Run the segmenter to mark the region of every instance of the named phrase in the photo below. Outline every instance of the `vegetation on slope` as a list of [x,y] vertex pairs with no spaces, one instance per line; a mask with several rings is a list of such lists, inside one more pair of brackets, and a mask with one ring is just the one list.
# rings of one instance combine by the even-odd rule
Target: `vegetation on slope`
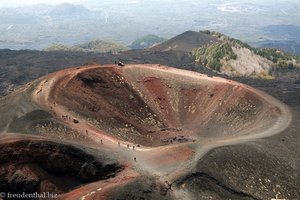
[[221,66],[222,68],[221,59],[229,60],[238,58],[237,57],[237,56],[233,51],[229,43],[225,41],[225,43],[218,44],[220,43],[209,45],[207,45],[194,50],[193,53],[196,57],[196,62],[198,62],[205,66],[217,71],[220,71]]
[[265,48],[261,49],[253,49],[254,52],[259,55],[270,60],[274,63],[273,68],[275,69],[280,68],[280,69],[284,68],[291,69],[295,67],[299,67],[300,65],[300,56],[289,54],[274,48]]
[[72,47],[69,47],[65,45],[61,44],[55,44],[45,49],[47,51],[71,51],[72,49]]
[[96,52],[105,53],[109,52],[111,53],[115,53],[128,50],[128,49],[129,48],[124,45],[113,42],[100,40],[96,40],[82,44],[73,46],[67,46],[60,44],[56,44],[51,46],[46,49],[46,51],[72,51],[91,52]]
[[[201,31],[201,32],[212,36],[218,38],[218,42],[216,43],[206,45],[199,48],[194,49],[192,53],[195,57],[196,61],[205,66],[213,70],[225,73],[229,75],[234,75],[241,76],[248,75],[256,77],[266,78],[271,76],[271,71],[278,69],[289,69],[300,66],[300,57],[288,54],[276,49],[265,48],[263,49],[254,48],[247,44],[239,40],[234,39],[220,33],[212,31]],[[252,72],[245,68],[251,68]]]
[[133,49],[142,49],[149,48],[153,46],[161,43],[167,40],[164,38],[159,37],[155,35],[146,35],[146,36],[139,38],[133,42],[132,43],[130,47]]

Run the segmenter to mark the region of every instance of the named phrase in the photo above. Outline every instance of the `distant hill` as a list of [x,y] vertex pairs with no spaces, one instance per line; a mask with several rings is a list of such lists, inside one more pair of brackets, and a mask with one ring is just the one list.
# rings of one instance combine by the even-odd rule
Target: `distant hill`
[[[229,37],[220,33],[212,31],[202,31],[198,32],[188,31],[149,49],[150,51],[163,52],[173,51],[191,53],[194,57],[196,63],[198,63],[207,68],[226,75],[239,77],[244,76],[248,77],[269,79],[273,78],[277,71],[282,69],[287,70],[292,69],[296,67],[300,67],[300,57],[286,53],[277,49],[271,48],[255,48],[241,41]],[[118,43],[99,40],[93,41],[78,45],[72,46],[67,46],[59,44],[54,45],[46,49],[46,51],[87,52],[116,53],[128,50],[126,46]],[[149,41],[158,37],[154,36],[149,36],[136,42],[136,45],[141,45],[143,40]]]
[[162,38],[156,35],[146,35],[146,36],[139,38],[133,42],[132,43],[130,46],[130,48],[135,49],[143,49],[152,47],[161,43],[167,40],[164,38]]
[[279,25],[270,25],[262,29],[265,33],[266,37],[265,36],[265,40],[261,40],[256,42],[252,42],[253,45],[257,47],[268,48],[276,48],[286,52],[298,55],[300,55],[300,26],[298,26],[287,24],[283,24]]
[[88,51],[105,52],[110,52],[114,53],[122,51],[125,51],[129,49],[129,48],[122,44],[117,43],[115,42],[100,40],[95,40],[90,42],[89,42],[79,45],[73,46],[76,48],[81,49],[84,51]]
[[286,52],[293,54],[298,55],[300,56],[300,43],[298,43],[295,41],[273,40],[265,40],[267,41],[263,41],[255,43],[254,45],[263,48],[274,48],[279,49]]
[[218,38],[211,36],[211,35],[200,32],[191,31],[187,31],[183,33],[160,44],[150,48],[152,50],[161,51],[176,50],[190,52],[195,48],[199,48],[200,47],[208,44],[212,44],[218,42]]
[[96,40],[85,43],[73,46],[68,46],[60,44],[56,44],[51,46],[44,50],[49,51],[74,51],[91,52],[108,53],[106,52],[116,53],[121,51],[125,51],[129,49],[129,48],[124,45],[115,42],[100,40]]
[[54,8],[49,14],[51,16],[57,17],[68,16],[75,16],[86,15],[91,13],[91,11],[85,7],[81,5],[75,5],[67,3],[63,3]]
[[254,48],[245,43],[222,34],[221,33],[206,31],[206,34],[216,38],[218,42],[210,44],[205,45],[193,50],[193,55],[195,56],[196,62],[198,62],[202,65],[219,72],[232,76],[245,76],[263,78],[272,78],[272,71],[279,69],[291,69],[295,67],[300,67],[300,57],[293,55],[291,55],[277,49],[267,48],[262,49]]
[[270,25],[264,28],[263,29],[263,30],[266,34],[268,37],[273,38],[277,40],[281,40],[286,41],[286,40],[293,41],[300,43],[300,36],[299,38],[300,32],[300,26],[291,25],[287,24],[283,24],[279,25]]

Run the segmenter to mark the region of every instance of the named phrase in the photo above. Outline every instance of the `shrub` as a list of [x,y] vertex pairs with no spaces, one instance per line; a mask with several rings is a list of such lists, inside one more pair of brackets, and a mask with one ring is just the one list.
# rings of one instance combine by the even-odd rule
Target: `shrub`
[[223,59],[228,60],[233,59],[237,59],[237,56],[233,51],[230,44],[227,42],[223,42],[225,43],[218,44],[214,44],[198,48],[193,51],[193,55],[195,56],[196,60],[196,61],[205,66],[214,70],[219,71],[222,66],[221,61]]

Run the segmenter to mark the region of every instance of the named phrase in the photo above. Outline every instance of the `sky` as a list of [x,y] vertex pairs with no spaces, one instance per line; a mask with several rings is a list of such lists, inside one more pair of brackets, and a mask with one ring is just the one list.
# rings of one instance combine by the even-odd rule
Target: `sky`
[[16,7],[30,5],[39,4],[43,3],[44,4],[53,4],[68,3],[81,3],[85,1],[83,0],[0,0],[0,7]]

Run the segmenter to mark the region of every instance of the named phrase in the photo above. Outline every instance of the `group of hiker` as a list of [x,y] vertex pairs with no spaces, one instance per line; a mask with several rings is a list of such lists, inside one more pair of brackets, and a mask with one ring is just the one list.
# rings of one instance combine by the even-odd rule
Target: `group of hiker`
[[[103,140],[101,139],[100,138],[100,143],[103,144]],[[132,149],[135,150],[135,146],[133,144]],[[122,143],[118,142],[118,146],[121,146],[121,144]],[[128,150],[130,147],[130,146],[128,143],[127,146]],[[88,130],[86,130],[86,134],[88,137]],[[134,157],[134,161],[136,162],[136,157]],[[139,146],[139,145],[138,144],[138,146]]]

